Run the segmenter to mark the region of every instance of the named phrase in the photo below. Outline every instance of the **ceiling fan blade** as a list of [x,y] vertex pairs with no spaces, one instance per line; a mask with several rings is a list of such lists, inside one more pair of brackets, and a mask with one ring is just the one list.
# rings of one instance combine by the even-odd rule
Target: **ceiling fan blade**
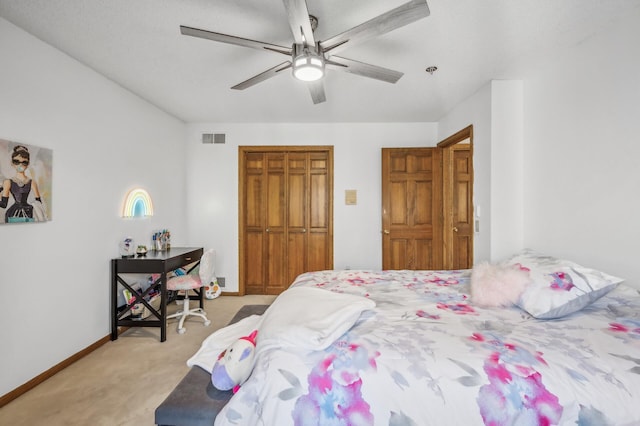
[[307,84],[314,104],[318,104],[326,101],[326,98],[323,85],[322,80],[316,80],[318,81],[308,82]]
[[305,0],[283,0],[283,2],[289,18],[289,22],[294,38],[296,44],[306,44],[311,46],[315,46],[315,41],[308,10]]
[[186,35],[235,45],[262,50],[268,50],[287,55],[291,55],[291,48],[281,46],[249,39],[228,35],[195,28],[184,26],[180,26],[181,34]]
[[340,50],[372,37],[381,35],[411,23],[429,15],[430,13],[426,0],[413,0],[400,6],[335,36],[321,42],[320,45],[324,52],[336,53]]
[[391,83],[395,83],[403,76],[402,72],[397,71],[369,64],[337,56],[331,56],[326,62],[326,66],[331,69],[344,71],[362,76],[371,78]]
[[291,61],[286,61],[259,74],[230,88],[232,89],[239,90],[243,90],[256,84],[275,76],[280,72],[287,69],[291,68]]

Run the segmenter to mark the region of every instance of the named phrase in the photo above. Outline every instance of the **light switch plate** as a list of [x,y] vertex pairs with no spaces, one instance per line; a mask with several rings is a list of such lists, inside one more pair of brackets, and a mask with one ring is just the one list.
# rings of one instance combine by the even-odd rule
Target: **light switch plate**
[[345,190],[345,205],[356,205],[357,203],[357,190]]

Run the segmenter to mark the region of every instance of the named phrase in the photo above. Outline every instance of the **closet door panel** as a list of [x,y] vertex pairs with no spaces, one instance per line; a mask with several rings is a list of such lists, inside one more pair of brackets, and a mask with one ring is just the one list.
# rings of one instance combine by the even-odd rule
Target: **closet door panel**
[[329,249],[328,245],[329,243],[329,239],[326,232],[323,231],[319,232],[312,230],[308,236],[309,241],[307,255],[307,271],[316,271],[330,269],[331,260],[328,257]]
[[246,190],[245,188],[246,196],[247,209],[245,212],[245,225],[249,228],[257,228],[261,229],[264,225],[262,212],[263,210],[263,193],[262,176],[258,174],[249,174],[246,178]]
[[286,227],[286,154],[282,153],[269,153],[265,155],[267,159],[266,196],[267,201],[266,216],[266,227],[265,231],[266,245],[263,257],[266,257],[264,287],[265,294],[279,294],[282,290],[286,277],[284,265],[284,260],[287,254]]
[[287,162],[289,166],[287,173],[287,202],[288,206],[287,213],[287,227],[289,231],[301,232],[306,228],[308,215],[307,208],[308,187],[307,176],[307,155],[304,153],[289,153]]
[[292,283],[298,275],[308,271],[306,267],[308,256],[306,249],[307,243],[307,237],[305,233],[301,232],[290,232],[288,240],[288,254],[285,259],[286,259],[287,268],[286,287]]
[[[267,154],[268,162],[268,167],[266,179],[266,204],[265,231],[268,235],[268,249],[272,249],[276,242],[282,244],[286,242],[283,237],[286,227],[286,223],[285,194],[286,188],[284,166],[284,156],[281,154]],[[281,249],[276,250],[281,252]]]
[[246,291],[253,293],[262,291],[264,283],[264,258],[263,260],[265,219],[263,212],[265,208],[266,196],[264,181],[265,170],[265,157],[263,153],[247,153],[245,157],[244,192],[244,207],[243,212],[244,232],[242,236],[245,248],[242,260],[245,273],[245,283]]
[[327,229],[328,225],[328,206],[327,199],[328,195],[326,190],[327,186],[327,178],[326,174],[312,174],[310,178],[311,182],[310,206],[311,214],[309,226],[314,229],[319,228]]
[[294,281],[299,274],[306,272],[307,258],[307,250],[308,204],[308,154],[305,152],[290,152],[288,155],[287,183],[288,181],[287,195],[288,199],[287,220],[288,247],[287,248],[288,254],[285,259],[287,274],[285,280],[285,288]]
[[328,230],[330,222],[330,202],[329,198],[332,194],[330,188],[330,181],[331,175],[330,164],[327,151],[319,153],[310,153],[310,198],[309,202],[310,210],[310,218],[309,227],[318,231],[321,229]]
[[332,251],[331,220],[332,211],[330,198],[332,194],[331,185],[331,163],[329,159],[329,152],[310,153],[309,196],[309,221],[307,259],[307,271],[330,269],[333,262],[331,255]]
[[286,287],[286,273],[283,260],[287,257],[285,238],[284,233],[277,233],[269,232],[267,235],[266,270],[266,277],[264,285],[265,294],[280,294]]
[[246,291],[251,294],[256,293],[260,294],[263,290],[264,284],[264,267],[263,248],[264,244],[263,239],[263,233],[261,229],[257,232],[253,231],[247,231],[245,239],[245,253],[244,260],[245,282]]

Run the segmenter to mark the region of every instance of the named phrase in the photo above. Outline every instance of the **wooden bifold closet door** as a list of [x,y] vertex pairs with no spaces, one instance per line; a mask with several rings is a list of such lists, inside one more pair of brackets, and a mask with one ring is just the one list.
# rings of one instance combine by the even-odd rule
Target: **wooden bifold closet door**
[[239,147],[240,271],[239,294],[278,294],[285,290],[300,273],[333,268],[333,232],[332,225],[333,205],[333,147],[314,147]]

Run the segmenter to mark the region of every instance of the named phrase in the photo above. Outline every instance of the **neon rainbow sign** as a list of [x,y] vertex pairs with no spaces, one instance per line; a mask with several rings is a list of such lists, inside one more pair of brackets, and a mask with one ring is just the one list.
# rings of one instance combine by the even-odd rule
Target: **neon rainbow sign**
[[136,188],[129,192],[125,200],[122,216],[125,217],[140,217],[153,216],[153,205],[152,200],[147,191],[141,188]]

